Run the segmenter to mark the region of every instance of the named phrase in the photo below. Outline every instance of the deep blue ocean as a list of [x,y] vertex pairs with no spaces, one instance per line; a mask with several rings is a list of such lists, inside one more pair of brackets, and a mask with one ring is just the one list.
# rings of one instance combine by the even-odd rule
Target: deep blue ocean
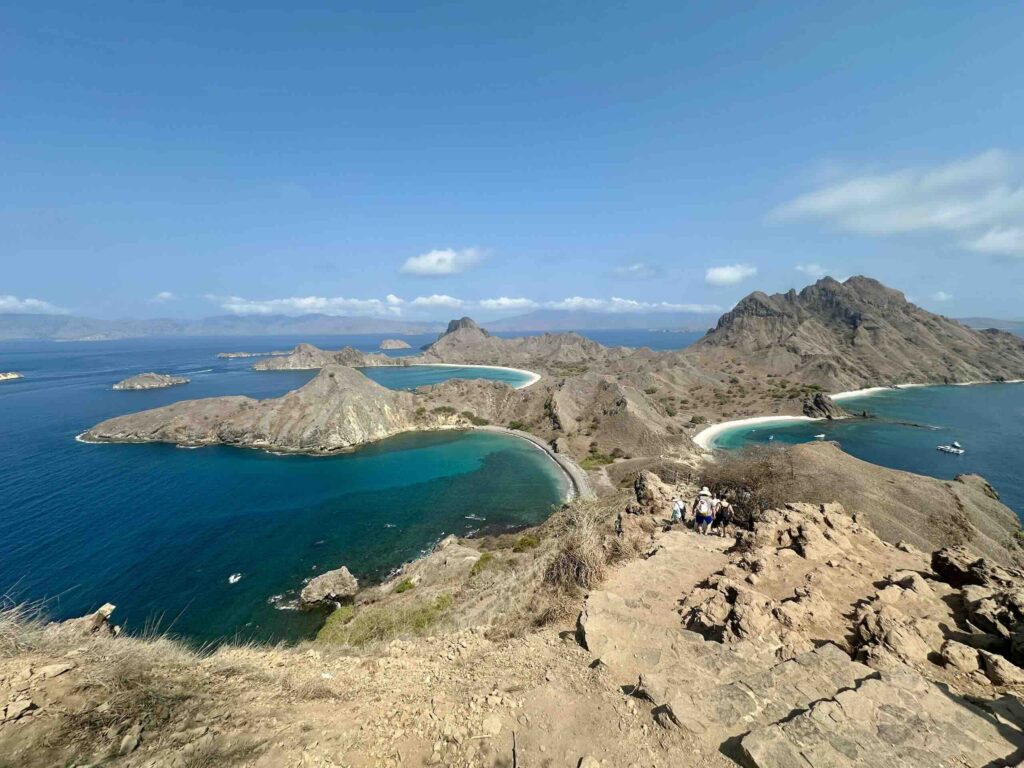
[[[26,378],[0,384],[0,593],[18,601],[45,601],[45,612],[54,619],[80,615],[110,601],[118,606],[115,618],[136,633],[151,625],[202,642],[230,637],[295,640],[316,631],[323,616],[290,609],[305,579],[345,563],[362,581],[377,581],[445,536],[540,523],[564,495],[566,478],[538,448],[518,438],[481,432],[406,434],[336,457],[277,456],[252,450],[217,447],[187,450],[168,445],[93,445],[76,442],[74,436],[105,418],[185,399],[231,394],[273,398],[307,382],[316,372],[253,372],[253,359],[217,359],[217,352],[288,349],[301,339],[211,338],[60,343],[0,342],[0,371],[20,371]],[[487,377],[522,383],[520,373],[474,369],[411,367],[368,369],[367,373],[387,387],[408,388],[456,377]],[[128,375],[149,370],[189,376],[191,384],[166,389],[136,392],[112,392],[112,384]],[[366,351],[375,350],[382,336],[304,339],[333,349],[349,343]]]
[[[715,441],[716,447],[730,449],[749,443],[779,442],[788,443],[806,442],[823,433],[828,440],[837,441],[846,452],[875,464],[946,479],[961,473],[980,473],[994,486],[1004,502],[1020,516],[1024,513],[1024,384],[988,384],[969,386],[939,386],[883,391],[840,401],[841,406],[852,412],[866,411],[876,418],[833,421],[798,422],[744,427],[721,434]],[[955,441],[962,443],[967,452],[959,456],[939,452],[935,447]]]

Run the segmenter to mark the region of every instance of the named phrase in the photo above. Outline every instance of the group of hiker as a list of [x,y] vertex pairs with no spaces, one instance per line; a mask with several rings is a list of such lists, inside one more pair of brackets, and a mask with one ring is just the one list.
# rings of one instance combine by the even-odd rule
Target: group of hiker
[[679,524],[684,525],[689,522],[695,532],[705,535],[714,535],[725,536],[728,527],[733,521],[733,510],[731,505],[726,499],[715,497],[705,485],[698,493],[692,504],[692,521],[687,521],[687,504],[677,496],[673,497],[672,503],[671,524]]

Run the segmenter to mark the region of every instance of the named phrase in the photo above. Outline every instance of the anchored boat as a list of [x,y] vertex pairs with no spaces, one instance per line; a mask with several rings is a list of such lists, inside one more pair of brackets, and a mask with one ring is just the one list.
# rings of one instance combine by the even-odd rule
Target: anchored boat
[[961,455],[965,453],[965,449],[957,441],[953,441],[952,444],[946,445],[940,445],[936,448],[941,452],[958,455]]

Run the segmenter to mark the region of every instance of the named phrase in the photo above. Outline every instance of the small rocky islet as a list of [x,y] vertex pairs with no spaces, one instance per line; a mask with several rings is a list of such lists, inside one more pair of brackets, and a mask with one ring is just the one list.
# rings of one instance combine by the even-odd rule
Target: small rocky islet
[[112,389],[119,391],[132,390],[146,390],[163,388],[188,384],[191,380],[185,377],[148,372],[126,378],[113,385]]

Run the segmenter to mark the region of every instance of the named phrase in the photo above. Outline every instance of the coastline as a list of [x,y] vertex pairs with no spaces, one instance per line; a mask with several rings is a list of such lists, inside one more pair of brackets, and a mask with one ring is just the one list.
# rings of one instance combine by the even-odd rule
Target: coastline
[[[819,421],[823,419],[794,415],[790,416],[778,415],[776,416],[762,416],[716,423],[706,428],[692,437],[693,442],[706,452],[713,450],[715,439],[724,432],[750,425],[761,425],[771,423],[777,423],[811,421]],[[952,386],[970,386],[994,384],[1024,384],[1024,378],[1000,381],[976,381],[952,383],[906,383],[871,387],[834,393],[828,396],[835,402],[869,395],[891,390],[902,390],[916,388]]]
[[568,485],[569,491],[565,501],[570,501],[575,498],[590,499],[597,497],[584,470],[580,467],[570,458],[554,451],[538,437],[526,432],[493,425],[474,427],[474,429],[505,434],[521,438],[529,442],[542,451],[558,466],[569,481]]
[[524,389],[534,384],[542,378],[541,374],[532,371],[505,366],[474,364],[432,363],[406,363],[408,367],[422,366],[433,367],[468,368],[477,369],[504,370],[522,374],[528,377],[528,381],[513,387],[515,389]]
[[789,416],[780,415],[776,416],[762,416],[717,423],[706,428],[692,437],[692,441],[706,452],[712,451],[714,444],[714,439],[724,432],[750,425],[761,425],[771,423],[776,423],[810,421],[819,421],[822,419],[796,415]]

